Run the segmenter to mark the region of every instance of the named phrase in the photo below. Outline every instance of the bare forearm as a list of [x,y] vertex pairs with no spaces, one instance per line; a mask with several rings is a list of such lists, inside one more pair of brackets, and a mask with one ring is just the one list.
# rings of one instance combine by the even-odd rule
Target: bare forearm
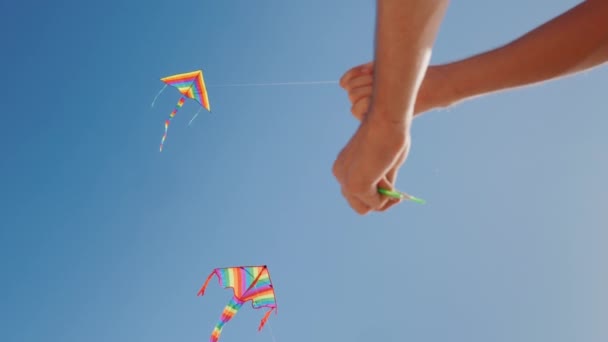
[[[568,70],[564,75],[577,73],[586,70],[591,69],[604,63],[608,62],[608,36],[600,47],[594,52],[589,56],[573,67]],[[606,25],[608,25],[608,18],[605,20],[607,21]]]
[[429,62],[433,45],[442,19],[448,4],[448,0],[377,0],[377,16],[376,39],[374,85],[371,107],[371,115],[393,122],[409,124],[413,114],[413,108],[417,92]]
[[490,92],[532,84],[578,72],[599,65],[608,60],[608,0],[588,0],[530,32],[522,37],[500,48],[460,61],[441,66],[453,84],[457,97],[456,101]]

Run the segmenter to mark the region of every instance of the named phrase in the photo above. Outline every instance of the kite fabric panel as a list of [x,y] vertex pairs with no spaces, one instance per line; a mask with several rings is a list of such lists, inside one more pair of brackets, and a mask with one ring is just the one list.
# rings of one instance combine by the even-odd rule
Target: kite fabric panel
[[161,81],[170,86],[174,87],[183,95],[198,102],[201,105],[208,111],[212,111],[211,110],[202,70],[195,71],[169,76],[162,78]]
[[274,289],[267,266],[264,265],[260,266],[242,266],[222,268],[217,268],[212,271],[199,291],[197,296],[203,296],[207,286],[213,277],[217,276],[221,287],[233,289],[233,296],[222,312],[219,321],[214,328],[210,340],[212,342],[217,342],[224,326],[238,311],[246,302],[251,301],[253,309],[257,309],[268,308],[258,327],[258,332],[262,329],[267,321],[272,311],[277,312],[277,304]]

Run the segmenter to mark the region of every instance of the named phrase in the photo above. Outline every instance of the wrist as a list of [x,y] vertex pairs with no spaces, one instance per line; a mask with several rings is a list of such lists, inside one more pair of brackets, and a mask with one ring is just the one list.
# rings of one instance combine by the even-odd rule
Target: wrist
[[452,63],[448,64],[445,64],[434,66],[433,67],[441,76],[442,81],[439,87],[439,95],[441,99],[438,104],[440,108],[447,108],[463,100],[468,97],[467,92],[467,82],[463,82],[461,77],[462,73],[460,69],[460,64],[456,63]]
[[406,102],[394,103],[396,101],[379,101],[372,96],[372,100],[367,113],[363,119],[371,122],[376,125],[388,128],[389,126],[393,129],[400,129],[405,130],[409,129],[413,116],[413,105]]
[[370,134],[375,138],[382,141],[391,146],[401,146],[409,138],[411,125],[411,119],[406,114],[402,117],[394,117],[385,112],[375,109],[377,110],[370,110],[361,123],[369,127]]

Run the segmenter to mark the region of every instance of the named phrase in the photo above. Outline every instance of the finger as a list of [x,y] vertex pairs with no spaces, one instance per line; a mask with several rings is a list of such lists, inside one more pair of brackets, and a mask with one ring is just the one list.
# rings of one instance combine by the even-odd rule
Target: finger
[[371,211],[371,208],[362,201],[355,197],[345,192],[345,191],[342,187],[342,194],[349,204],[350,207],[357,213],[361,215],[365,215]]
[[359,121],[363,120],[363,118],[365,114],[369,109],[369,107],[371,103],[371,97],[366,97],[359,100],[352,106],[351,107],[351,112]]
[[373,90],[372,86],[362,86],[364,87],[360,87],[352,89],[348,92],[348,96],[350,103],[354,103],[360,99],[371,96]]
[[344,181],[342,188],[344,196],[348,198],[356,198],[358,201],[349,201],[354,209],[360,200],[367,210],[367,211],[376,210],[384,206],[389,199],[385,196],[381,195],[378,191],[378,186],[376,181],[367,182],[362,179],[356,180],[347,176]]
[[398,167],[395,167],[390,170],[389,171],[386,176],[389,182],[392,182],[390,183],[395,185],[398,172]]
[[371,211],[375,211],[385,206],[390,199],[391,198],[382,198],[385,197],[377,193],[377,191],[373,191],[373,193],[370,192],[366,193],[355,194],[343,192],[343,195],[346,199],[351,207],[358,213],[362,215],[366,214]]
[[364,64],[354,67],[350,69],[341,77],[340,82],[340,86],[345,87],[349,80],[354,77],[361,74],[370,73],[373,71],[373,62],[369,62]]
[[[385,205],[376,211],[378,211],[382,212],[386,211],[393,206],[402,202],[404,200],[391,197],[389,197],[389,199]],[[392,189],[390,190],[395,190],[393,189]]]
[[387,204],[376,211],[382,212],[386,211],[393,206],[402,202],[402,200],[395,199],[391,199],[386,203]]
[[386,206],[389,201],[391,201],[391,199],[381,195],[377,193],[377,190],[372,193],[370,193],[365,196],[358,197],[363,201],[370,211],[377,211],[382,208]]
[[[407,154],[407,148],[403,151],[402,151],[396,162],[394,167],[389,170],[386,176],[387,183],[392,184],[393,188],[395,186],[399,170],[401,166],[404,162],[406,158]],[[391,198],[392,200],[388,202],[385,206],[377,211],[385,211],[394,205],[402,202],[402,199],[397,199]]]
[[395,185],[397,180],[398,172],[400,168],[404,162],[406,157],[406,151],[404,150],[399,156],[395,164],[395,167],[391,168],[388,172],[386,176],[387,180],[391,184]]
[[[384,203],[375,210],[380,211],[384,211],[386,210],[397,203],[398,203],[402,200],[383,195],[379,195],[384,198]],[[383,177],[378,184],[378,188],[383,188],[392,191],[394,190],[394,183],[390,182],[391,181],[387,177]]]
[[[394,185],[390,182],[386,176],[381,178],[377,185],[377,189],[380,188],[386,189],[390,191],[394,191]],[[384,197],[386,196],[381,196]]]
[[342,77],[340,79],[339,83],[341,87],[346,88],[351,79],[361,74],[360,70],[359,72],[360,66],[358,66],[350,69],[344,73]]
[[361,74],[348,80],[344,87],[347,91],[360,87],[367,86],[371,87],[373,83],[373,74]]

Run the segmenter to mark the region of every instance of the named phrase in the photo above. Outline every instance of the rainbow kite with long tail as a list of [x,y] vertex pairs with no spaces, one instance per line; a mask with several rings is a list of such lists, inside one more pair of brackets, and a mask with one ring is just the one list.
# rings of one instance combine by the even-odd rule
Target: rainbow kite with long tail
[[218,276],[220,286],[233,289],[234,295],[224,309],[220,317],[219,321],[213,329],[210,339],[211,342],[217,342],[225,324],[232,319],[245,302],[251,301],[253,309],[269,308],[262,319],[258,328],[259,332],[267,321],[272,311],[277,312],[277,305],[273,285],[271,281],[268,269],[266,265],[260,266],[242,266],[222,268],[216,268],[207,278],[204,284],[198,293],[198,297],[204,295],[205,290],[213,276]]
[[164,125],[165,129],[160,146],[160,151],[162,152],[165,140],[166,140],[169,124],[178,111],[184,104],[187,98],[193,99],[202,106],[190,122],[190,123],[197,117],[203,107],[208,111],[211,112],[206,86],[205,84],[202,70],[193,71],[161,78],[161,81],[165,83],[165,86],[161,89],[152,102],[152,106],[154,106],[155,101],[168,85],[176,88],[182,95],[178,101],[176,106],[170,114]]

